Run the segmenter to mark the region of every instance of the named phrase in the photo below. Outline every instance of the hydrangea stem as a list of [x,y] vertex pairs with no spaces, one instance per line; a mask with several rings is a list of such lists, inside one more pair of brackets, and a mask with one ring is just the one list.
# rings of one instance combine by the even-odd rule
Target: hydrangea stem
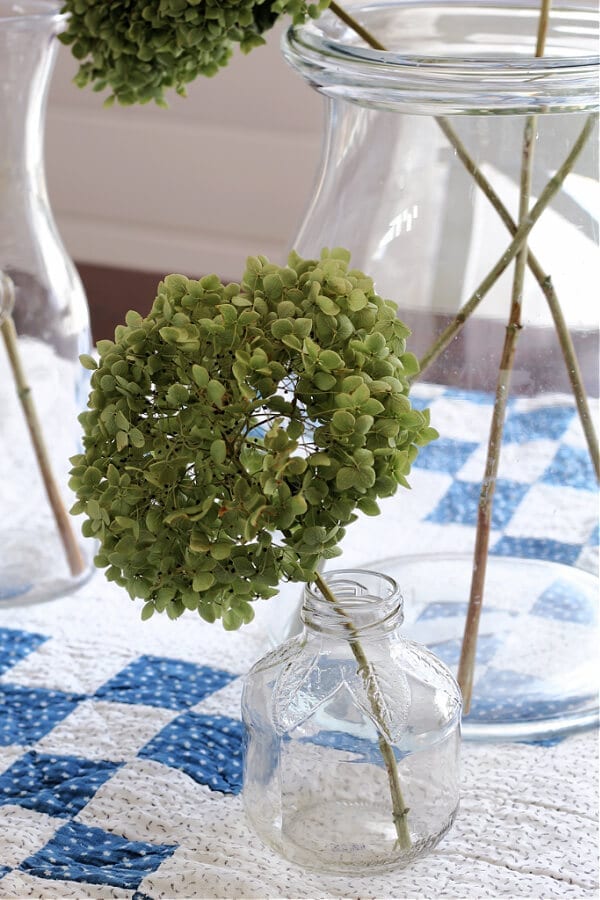
[[[372,667],[369,662],[355,627],[322,576],[318,572],[313,579],[322,594],[332,605],[350,636],[349,643],[360,673],[364,679],[367,694],[376,723],[384,723],[384,714],[380,699],[375,689],[376,677]],[[392,803],[392,814],[399,847],[404,850],[409,850],[412,844],[408,822],[408,810],[404,799],[398,771],[397,763],[392,746],[384,735],[380,724],[378,736],[379,749],[387,771]]]
[[72,576],[80,575],[85,570],[85,563],[73,531],[71,522],[53,474],[42,430],[33,399],[31,389],[27,381],[19,353],[17,333],[11,313],[14,301],[14,290],[12,282],[7,276],[0,272],[0,327],[7,354],[39,469],[50,506],[55,520]]
[[[600,479],[600,457],[597,438],[591,416],[584,384],[571,336],[565,321],[560,304],[551,280],[533,254],[529,250],[525,260],[546,298],[555,326],[558,339],[589,451],[596,474]],[[446,117],[439,116],[434,119],[455,151],[458,158],[492,205],[513,237],[517,234],[517,226],[497,193],[471,156]],[[385,51],[386,47],[352,16],[333,1],[329,9],[361,37],[372,48]],[[541,14],[536,51],[544,44],[548,26],[549,16]],[[455,336],[475,307],[465,310],[463,306],[453,325],[457,326],[450,337]]]

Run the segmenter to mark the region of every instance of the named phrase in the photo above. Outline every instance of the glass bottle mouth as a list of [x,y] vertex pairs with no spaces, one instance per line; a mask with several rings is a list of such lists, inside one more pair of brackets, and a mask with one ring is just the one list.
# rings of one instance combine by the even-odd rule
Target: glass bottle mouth
[[599,20],[594,6],[582,0],[561,0],[552,6],[544,56],[534,57],[539,14],[539,0],[495,0],[484,4],[467,0],[376,0],[372,3],[344,4],[346,10],[386,46],[386,51],[372,49],[329,10],[317,20],[291,27],[283,37],[283,54],[290,65],[301,73],[312,86],[328,96],[340,97],[377,108],[396,109],[423,114],[532,113],[597,110],[600,61],[598,50]]
[[403,599],[397,584],[393,578],[377,572],[361,569],[347,569],[324,573],[322,577],[336,602],[324,596],[317,583],[311,581],[305,588],[301,617],[304,624],[312,630],[335,635],[348,640],[359,636],[380,635],[401,626],[403,619]]

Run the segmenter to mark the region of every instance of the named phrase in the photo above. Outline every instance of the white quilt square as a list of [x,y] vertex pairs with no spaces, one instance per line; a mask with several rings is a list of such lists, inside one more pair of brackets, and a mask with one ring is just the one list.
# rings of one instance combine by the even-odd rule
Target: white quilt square
[[136,758],[114,774],[112,778],[103,784],[90,801],[77,816],[78,821],[122,836],[128,840],[168,844],[175,844],[196,839],[204,830],[204,810],[213,803],[225,804],[222,794],[211,792],[209,788],[196,782],[182,771],[153,760]]
[[[502,443],[499,462],[498,477],[520,483],[531,484],[537,481],[544,473],[554,458],[557,448],[557,442],[550,440],[539,440],[522,444],[516,443]],[[476,449],[456,475],[457,479],[467,481],[480,482],[484,474],[487,454],[487,444],[482,444]]]
[[56,638],[52,638],[11,668],[1,680],[28,687],[38,687],[70,693],[89,694],[93,693],[109,679],[136,658],[137,654],[124,649],[113,646],[110,653],[99,652],[96,643],[74,637],[69,640]]
[[[26,748],[20,745],[10,745],[6,746],[0,746],[0,775],[13,764],[16,760],[26,752]],[[0,858],[0,865],[2,862]]]
[[15,870],[6,875],[0,883],[0,888],[3,900],[10,898],[21,900],[26,897],[39,898],[46,900],[65,900],[69,899],[80,900],[84,897],[88,900],[131,900],[132,891],[119,888],[108,885],[97,885],[86,882],[83,886],[78,882],[40,878]]
[[181,711],[135,704],[124,704],[104,701],[88,700],[79,704],[72,713],[63,720],[35,746],[43,752],[64,754],[91,759],[100,759],[112,761],[121,761],[133,758],[151,738],[178,715]]
[[[569,688],[575,695],[579,684],[584,691],[587,684],[595,682],[594,673],[589,671],[590,660],[594,660],[597,655],[596,631],[584,625],[533,615],[521,618],[519,630],[506,639],[498,649],[491,664],[494,669],[504,669],[539,678],[547,682],[552,693],[551,683],[555,681],[557,697],[565,691],[564,673],[569,671]],[[576,660],[573,654],[574,645],[578,648]]]
[[[9,804],[0,806],[1,865],[16,867],[27,858],[43,847],[64,823],[63,819],[56,818],[35,810],[31,810],[21,806]],[[3,880],[0,884],[0,894],[4,888]]]
[[[237,678],[220,690],[210,695],[191,708],[192,712],[211,715],[220,715],[229,716],[236,719],[240,719],[241,699],[244,681],[243,678]],[[296,588],[301,588],[297,584]]]
[[548,539],[570,544],[582,544],[587,541],[598,520],[598,501],[594,492],[561,486],[537,483],[528,492],[516,510],[505,532],[507,536],[516,537],[526,536],[531,538]]
[[450,396],[443,396],[436,400],[430,405],[431,417],[431,425],[439,431],[442,437],[454,439],[459,441],[478,442],[487,441],[489,433],[492,413],[492,403],[474,403]]

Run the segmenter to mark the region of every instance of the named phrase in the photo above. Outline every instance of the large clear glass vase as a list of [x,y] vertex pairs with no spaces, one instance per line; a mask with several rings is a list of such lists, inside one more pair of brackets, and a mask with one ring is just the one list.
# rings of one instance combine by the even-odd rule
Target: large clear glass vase
[[47,196],[44,168],[44,128],[47,90],[57,48],[56,35],[63,26],[60,3],[0,0],[0,355],[0,604],[34,602],[54,597],[80,584],[91,570],[92,543],[83,539],[67,511],[72,501],[67,486],[70,456],[77,452],[80,431],[76,417],[85,404],[86,379],[77,357],[90,348],[89,316],[82,284],[57,232]]
[[598,522],[597,490],[599,217],[598,152],[598,17],[592,6],[562,1],[552,6],[545,42],[540,36],[540,3],[391,1],[346,7],[387,50],[374,49],[330,11],[315,22],[288,30],[283,42],[284,58],[326,98],[326,130],[321,166],[314,193],[293,245],[302,256],[317,255],[322,246],[347,246],[357,267],[373,276],[379,294],[397,301],[400,316],[412,330],[409,346],[421,361],[421,373],[413,380],[413,403],[428,407],[441,438],[422,451],[412,468],[410,500],[403,491],[384,504],[380,520],[364,520],[351,527],[344,548],[346,560],[385,569],[404,586],[408,631],[458,669],[467,613],[479,632],[470,714],[465,717],[465,735],[487,739],[544,737],[597,722]]

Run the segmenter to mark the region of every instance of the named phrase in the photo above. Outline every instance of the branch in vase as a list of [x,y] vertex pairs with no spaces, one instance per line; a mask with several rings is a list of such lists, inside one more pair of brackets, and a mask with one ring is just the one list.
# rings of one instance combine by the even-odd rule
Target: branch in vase
[[21,404],[43,483],[70,569],[72,575],[79,575],[85,570],[85,563],[73,531],[70,518],[65,507],[52,470],[40,422],[37,414],[30,387],[27,381],[18,348],[18,338],[11,312],[14,302],[14,290],[11,279],[0,272],[0,301],[0,309],[5,309],[4,316],[0,315],[0,328],[14,379],[18,397]]
[[511,242],[502,256],[457,314],[455,318],[439,336],[435,343],[420,361],[421,373],[436,359],[461,329],[465,322],[518,253],[541,214],[559,190],[583,149],[598,118],[598,114],[594,113],[589,116],[570,153],[552,178],[547,184],[526,218],[520,223]]
[[[545,297],[553,319],[563,357],[591,458],[597,477],[600,478],[600,460],[598,442],[592,419],[583,379],[573,343],[561,306],[550,276],[545,271],[533,252],[529,249],[527,255],[527,263]],[[461,162],[490,202],[513,237],[517,231],[517,225],[495,190],[468,153],[456,133],[445,118],[441,117],[435,120],[454,148]]]
[[[471,705],[480,617],[484,596],[494,496],[500,462],[507,403],[511,384],[517,342],[522,326],[523,291],[528,252],[526,240],[516,255],[510,309],[497,383],[483,480],[479,498],[475,547],[470,595],[465,625],[457,678],[463,696],[464,712],[468,715]],[[534,142],[537,129],[537,116],[528,116],[524,125],[519,204],[519,223],[527,218],[530,203],[534,152]],[[544,0],[538,35],[537,55],[543,54],[543,41],[540,42],[539,33],[545,33],[549,4],[549,0]]]

